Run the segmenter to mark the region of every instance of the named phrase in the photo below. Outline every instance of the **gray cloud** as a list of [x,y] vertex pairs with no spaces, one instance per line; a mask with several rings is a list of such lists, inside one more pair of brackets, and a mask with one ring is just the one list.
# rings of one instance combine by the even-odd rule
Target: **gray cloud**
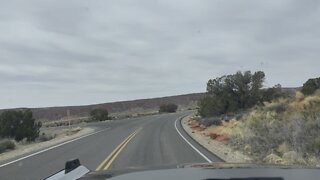
[[280,82],[283,86],[300,86],[307,78],[319,76],[320,34],[320,18],[319,2],[315,0],[301,1],[297,0],[241,1],[210,0],[196,1],[175,0],[149,1],[145,0],[135,1],[123,0],[105,1],[101,0],[83,1],[76,0],[64,1],[35,0],[23,1],[13,0],[11,1],[0,1],[0,76],[1,83],[0,94],[0,108],[18,107],[25,106],[32,107],[62,105],[74,105],[170,95],[205,91],[205,84],[208,79],[241,70],[264,70],[267,75],[267,87]]

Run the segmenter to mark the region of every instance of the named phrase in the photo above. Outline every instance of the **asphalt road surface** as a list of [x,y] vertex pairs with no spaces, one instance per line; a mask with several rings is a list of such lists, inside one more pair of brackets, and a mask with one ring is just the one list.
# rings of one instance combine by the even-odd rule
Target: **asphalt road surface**
[[95,126],[96,130],[95,134],[84,137],[48,150],[46,149],[39,153],[26,155],[0,163],[0,179],[5,180],[24,179],[28,180],[37,179],[42,179],[62,169],[66,161],[75,158],[79,158],[82,164],[94,171],[115,170],[131,167],[140,167],[176,165],[187,163],[196,163],[222,161],[219,158],[210,153],[195,142],[184,132],[178,119],[187,113],[175,113],[173,114],[167,114],[121,120],[112,122],[95,123],[88,126]]

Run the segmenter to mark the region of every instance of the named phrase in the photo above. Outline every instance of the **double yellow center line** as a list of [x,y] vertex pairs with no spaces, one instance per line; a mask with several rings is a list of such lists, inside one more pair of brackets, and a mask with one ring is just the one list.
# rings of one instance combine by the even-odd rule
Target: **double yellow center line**
[[96,171],[100,171],[103,167],[103,170],[107,170],[115,159],[125,147],[131,140],[132,139],[143,129],[141,128],[139,128],[132,133],[123,141],[111,152],[108,156],[96,169]]

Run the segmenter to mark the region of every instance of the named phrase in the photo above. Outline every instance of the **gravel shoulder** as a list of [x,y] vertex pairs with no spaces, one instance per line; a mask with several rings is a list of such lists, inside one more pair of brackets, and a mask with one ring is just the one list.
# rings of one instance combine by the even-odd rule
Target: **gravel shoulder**
[[16,148],[14,150],[6,152],[0,154],[0,163],[8,160],[13,159],[16,157],[25,155],[26,154],[36,152],[49,147],[62,143],[66,141],[71,140],[84,135],[94,132],[94,130],[95,129],[86,127],[74,133],[71,132],[67,133],[68,129],[66,129],[54,130],[54,131],[57,135],[55,138],[48,141],[40,142],[36,142],[24,144],[19,144],[21,143],[16,144]]
[[246,163],[251,162],[251,159],[247,156],[238,151],[235,151],[230,147],[221,142],[214,140],[207,136],[206,136],[200,132],[202,131],[195,130],[190,127],[189,128],[188,121],[192,115],[182,118],[181,122],[182,126],[184,129],[189,135],[191,137],[201,145],[214,154],[226,162],[233,163]]

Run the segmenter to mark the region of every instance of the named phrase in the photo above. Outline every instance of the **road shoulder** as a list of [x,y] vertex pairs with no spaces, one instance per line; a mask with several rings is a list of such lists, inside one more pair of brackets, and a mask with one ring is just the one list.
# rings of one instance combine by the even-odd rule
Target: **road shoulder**
[[2,153],[0,156],[0,162],[1,164],[6,162],[7,161],[12,160],[19,157],[32,153],[39,151],[43,149],[48,148],[73,139],[89,134],[94,132],[94,130],[95,129],[86,127],[87,128],[84,128],[80,131],[76,133],[71,135],[61,136],[48,141],[42,142],[33,143],[19,146],[14,150]]
[[251,161],[250,158],[244,155],[238,151],[234,151],[234,150],[223,143],[212,139],[209,137],[203,135],[200,131],[194,130],[188,126],[188,121],[192,115],[190,115],[185,117],[181,120],[181,124],[186,133],[197,142],[209,151],[220,158],[226,162],[233,163],[247,163]]

